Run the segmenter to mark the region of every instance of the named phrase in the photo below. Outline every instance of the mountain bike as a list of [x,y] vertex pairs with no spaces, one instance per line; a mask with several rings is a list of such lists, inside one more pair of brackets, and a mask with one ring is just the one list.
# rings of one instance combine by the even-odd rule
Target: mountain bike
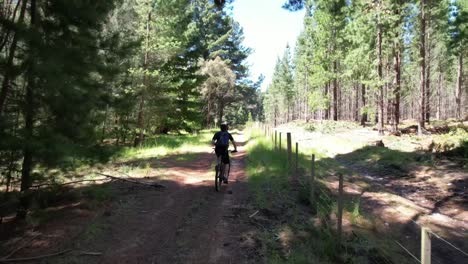
[[[229,177],[230,170],[231,166],[230,162],[227,167],[227,171],[225,171],[226,166],[224,166],[224,164],[222,161],[222,159],[223,155],[219,155],[221,156],[217,157],[217,163],[215,167],[215,189],[218,193],[221,188],[222,183],[225,178],[228,179]],[[227,149],[225,155],[229,155],[229,151]],[[230,151],[233,153],[238,152],[236,151]]]

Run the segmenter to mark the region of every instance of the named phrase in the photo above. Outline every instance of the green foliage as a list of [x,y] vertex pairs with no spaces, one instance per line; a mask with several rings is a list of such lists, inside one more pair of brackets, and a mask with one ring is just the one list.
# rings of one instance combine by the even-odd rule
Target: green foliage
[[[217,98],[227,97],[222,115],[233,124],[245,124],[250,113],[255,120],[261,118],[258,88],[261,83],[248,80],[248,68],[245,61],[251,50],[243,45],[243,30],[226,9],[220,8],[210,0],[121,0],[84,3],[77,1],[66,3],[54,0],[42,1],[7,1],[0,10],[0,77],[2,81],[1,94],[7,94],[4,106],[2,101],[0,116],[0,162],[1,182],[15,189],[19,187],[19,179],[23,173],[22,186],[26,189],[35,181],[56,180],[58,170],[69,170],[99,162],[105,163],[111,158],[131,159],[135,156],[158,156],[202,145],[195,136],[183,135],[180,140],[173,136],[158,136],[158,134],[181,133],[196,133],[211,123],[203,119],[217,109],[205,109],[204,87],[212,85],[218,76],[201,74],[202,61],[222,64],[226,82],[220,84]],[[131,144],[137,144],[148,139],[139,149],[127,148]],[[211,69],[211,74],[218,69],[215,64]]]
[[438,135],[434,136],[433,141],[430,147],[431,151],[439,153],[444,153],[448,155],[456,156],[464,158],[468,158],[468,129],[465,127],[457,127],[446,134]]

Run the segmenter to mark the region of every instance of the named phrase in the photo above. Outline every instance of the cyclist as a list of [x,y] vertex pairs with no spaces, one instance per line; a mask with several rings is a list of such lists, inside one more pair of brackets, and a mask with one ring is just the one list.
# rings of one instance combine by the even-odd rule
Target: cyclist
[[[212,139],[212,142],[215,146],[215,152],[217,156],[222,158],[222,162],[224,166],[224,171],[226,171],[227,167],[227,165],[231,163],[230,162],[228,151],[229,145],[229,141],[231,141],[234,147],[234,151],[232,152],[237,152],[237,146],[232,136],[228,131],[228,126],[227,124],[223,124],[219,127],[221,131],[215,133]],[[228,183],[228,179],[226,177],[223,179],[224,183]]]

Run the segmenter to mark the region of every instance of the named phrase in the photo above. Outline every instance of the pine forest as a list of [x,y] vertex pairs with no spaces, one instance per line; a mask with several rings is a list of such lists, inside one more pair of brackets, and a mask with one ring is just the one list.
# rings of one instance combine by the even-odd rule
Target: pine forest
[[0,0],[0,263],[353,263],[357,264],[468,263],[468,0],[29,0]]

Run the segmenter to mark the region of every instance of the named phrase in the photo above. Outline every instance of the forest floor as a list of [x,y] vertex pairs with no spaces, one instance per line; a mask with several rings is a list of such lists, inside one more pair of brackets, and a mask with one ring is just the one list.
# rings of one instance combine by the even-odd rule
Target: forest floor
[[[346,199],[351,202],[352,212],[348,213],[345,230],[360,230],[367,236],[374,236],[378,243],[384,243],[381,250],[385,252],[395,246],[397,241],[416,256],[420,254],[420,226],[428,227],[433,232],[466,253],[461,252],[433,235],[433,263],[466,263],[468,259],[468,197],[468,174],[466,158],[450,157],[420,151],[421,146],[428,145],[433,139],[420,140],[419,138],[406,135],[400,137],[390,136],[380,137],[375,129],[354,127],[330,133],[312,132],[297,127],[293,128],[286,126],[281,131],[292,131],[293,137],[303,148],[308,148],[326,154],[325,162],[329,158],[329,164],[335,164],[336,168],[330,168],[329,176],[325,178],[325,184],[332,190],[338,190],[337,177],[333,176],[338,170],[345,174],[344,188]],[[385,147],[372,146],[376,140],[382,140]],[[401,247],[402,257],[406,254]],[[393,242],[393,246],[385,245]]]
[[[239,152],[233,155],[229,185],[223,185],[220,193],[214,190],[214,174],[213,170],[214,154],[207,152],[190,153],[143,160],[130,161],[123,164],[113,164],[117,167],[129,166],[141,163],[149,164],[141,175],[132,177],[147,183],[157,183],[165,187],[156,188],[119,181],[111,181],[92,191],[97,193],[96,197],[104,196],[103,202],[94,207],[92,201],[84,200],[49,208],[43,214],[47,215],[47,220],[33,228],[17,234],[10,234],[10,238],[2,244],[0,257],[11,254],[10,258],[31,257],[72,250],[64,254],[51,258],[43,259],[41,263],[258,263],[259,255],[255,227],[249,224],[249,216],[256,211],[250,207],[245,171],[245,138],[241,133],[233,136],[240,142]],[[30,263],[40,262],[36,260]]]

